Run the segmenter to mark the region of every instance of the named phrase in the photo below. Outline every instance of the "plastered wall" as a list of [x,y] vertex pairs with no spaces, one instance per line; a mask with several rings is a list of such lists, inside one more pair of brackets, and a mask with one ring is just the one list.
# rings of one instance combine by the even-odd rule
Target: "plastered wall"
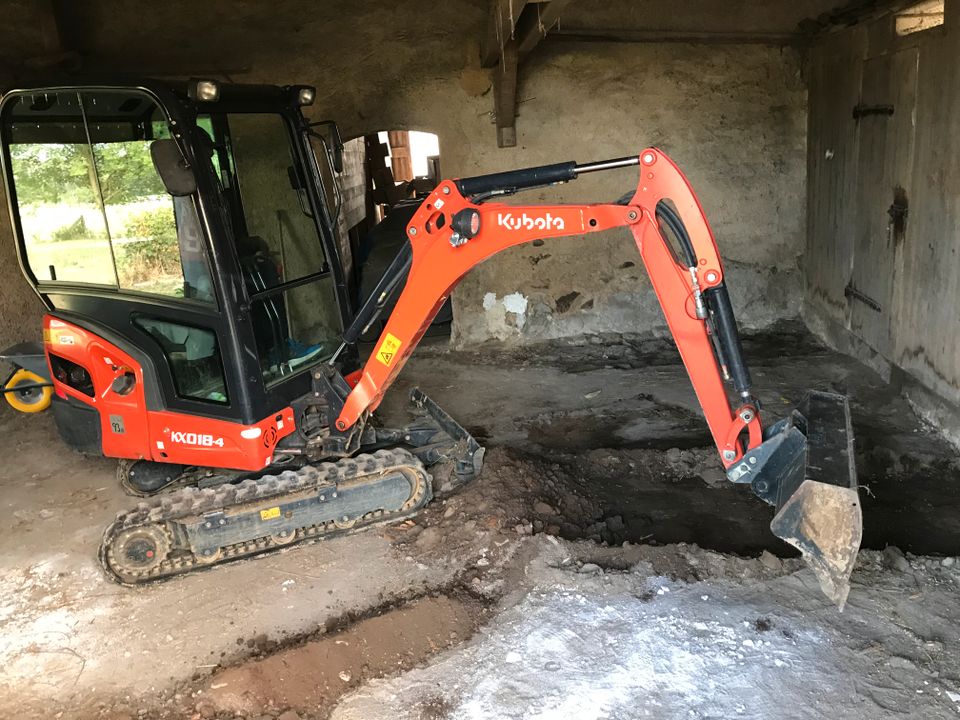
[[[206,72],[244,82],[311,83],[319,87],[314,119],[337,118],[346,138],[386,128],[427,130],[439,134],[444,174],[462,176],[571,159],[586,161],[632,154],[653,143],[670,153],[690,177],[718,236],[736,309],[746,327],[760,327],[799,313],[801,288],[798,259],[804,249],[805,201],[806,93],[797,51],[766,45],[544,42],[520,71],[517,148],[496,148],[489,72],[479,69],[477,42],[485,21],[485,2],[467,0],[425,4],[406,1],[364,4],[287,2],[280,6],[249,2],[182,7],[176,2],[156,7],[146,28],[136,2],[91,3],[84,7],[84,31],[77,34],[87,65],[108,68],[169,68],[181,76]],[[505,252],[467,275],[454,294],[456,342],[475,343],[494,338],[515,342],[583,333],[664,331],[664,323],[632,240],[625,232],[550,241]],[[516,201],[611,202],[637,185],[634,171],[587,176],[563,188],[525,193]],[[0,305],[4,310],[0,339],[25,336],[36,328],[36,306],[9,262],[9,237],[3,232],[7,279],[0,287]]]

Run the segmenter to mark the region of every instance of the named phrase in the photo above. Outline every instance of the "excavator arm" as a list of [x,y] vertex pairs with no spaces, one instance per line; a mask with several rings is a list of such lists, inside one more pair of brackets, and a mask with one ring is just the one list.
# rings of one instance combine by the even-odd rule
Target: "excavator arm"
[[[540,239],[568,236],[584,236],[618,227],[630,228],[696,392],[715,443],[727,468],[742,458],[745,448],[739,439],[746,432],[750,439],[746,447],[755,447],[761,443],[762,429],[759,414],[750,394],[749,379],[739,387],[738,403],[729,403],[723,377],[731,366],[744,369],[738,342],[731,345],[730,358],[719,360],[715,353],[704,296],[714,291],[729,308],[719,251],[700,206],[685,177],[663,152],[650,148],[638,156],[580,167],[567,163],[547,168],[569,168],[568,180],[595,169],[640,165],[641,177],[635,195],[625,204],[515,206],[489,202],[478,204],[464,194],[463,189],[475,196],[516,189],[517,177],[508,172],[479,179],[444,181],[426,198],[406,228],[413,254],[406,282],[382,334],[337,419],[337,430],[346,431],[367,411],[374,410],[457,283],[475,266],[505,249]],[[665,212],[675,225],[678,210],[688,237],[679,243],[685,252],[692,249],[695,261],[681,261],[658,225]],[[556,176],[519,170],[539,186]],[[715,319],[733,322],[732,310]],[[672,202],[676,210],[662,204],[663,200]]]
[[[443,182],[424,200],[406,228],[409,243],[345,336],[350,343],[383,305],[382,300],[403,282],[403,287],[373,351],[342,404],[331,431],[348,434],[376,408],[454,287],[472,268],[505,249],[535,240],[566,236],[583,236],[586,259],[590,234],[625,226],[632,234],[695,391],[729,480],[750,485],[754,493],[777,509],[771,528],[776,535],[799,548],[817,575],[826,594],[842,608],[849,588],[849,579],[861,540],[862,524],[855,474],[848,402],[844,396],[813,391],[789,417],[764,430],[744,359],[718,248],[703,211],[688,181],[668,156],[651,147],[636,156],[583,165],[572,162]],[[574,180],[581,174],[638,165],[640,177],[635,193],[613,204],[520,206],[490,201],[518,190]]]

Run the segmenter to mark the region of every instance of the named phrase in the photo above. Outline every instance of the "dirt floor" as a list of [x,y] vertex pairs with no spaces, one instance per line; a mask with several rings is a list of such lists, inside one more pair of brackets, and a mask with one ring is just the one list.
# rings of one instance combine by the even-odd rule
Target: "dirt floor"
[[100,533],[116,511],[130,504],[113,479],[113,462],[80,458],[59,446],[50,417],[1,416],[0,447],[8,461],[0,476],[3,504],[10,522],[0,529],[0,717],[129,718],[225,717],[266,718],[681,717],[953,717],[960,709],[960,571],[953,557],[960,554],[960,472],[955,451],[919,422],[898,394],[867,369],[818,345],[798,327],[749,339],[746,349],[768,417],[779,417],[808,387],[849,392],[854,414],[867,548],[902,547],[861,554],[846,612],[838,614],[819,593],[812,576],[769,531],[770,508],[724,478],[674,349],[666,341],[619,337],[547,344],[518,351],[447,352],[437,344],[421,349],[381,413],[386,423],[405,419],[404,390],[417,383],[489,446],[484,475],[453,498],[432,504],[414,523],[378,528],[134,590],[107,582],[95,562]]

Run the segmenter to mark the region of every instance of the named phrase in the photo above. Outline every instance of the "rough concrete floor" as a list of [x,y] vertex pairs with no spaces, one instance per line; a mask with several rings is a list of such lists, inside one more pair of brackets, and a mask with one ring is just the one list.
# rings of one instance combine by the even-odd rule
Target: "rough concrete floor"
[[[59,445],[50,418],[3,415],[0,447],[7,462],[0,478],[3,505],[11,522],[0,529],[0,717],[127,717],[236,716],[276,716],[294,705],[303,716],[326,717],[344,692],[362,688],[367,679],[397,673],[470,636],[485,621],[484,635],[498,626],[497,612],[522,600],[506,592],[519,586],[545,540],[527,541],[529,532],[606,541],[695,542],[709,549],[757,554],[764,548],[788,554],[765,533],[770,511],[739,488],[723,484],[676,354],[664,342],[609,338],[593,344],[554,343],[522,352],[445,353],[429,347],[410,363],[400,385],[419,384],[492,446],[484,476],[459,496],[428,509],[417,525],[368,531],[136,590],[115,586],[102,577],[94,560],[100,532],[116,511],[130,503],[116,485],[111,461],[82,459]],[[817,347],[805,334],[789,329],[749,341],[747,351],[768,412],[775,417],[809,387],[850,392],[853,403],[866,517],[865,545],[878,548],[889,542],[918,553],[957,554],[960,486],[954,453],[933,433],[921,427],[895,392],[857,363]],[[358,617],[387,611],[396,603],[434,596],[457,600],[446,612],[446,634],[422,646],[399,635],[386,644],[380,629],[355,625],[365,650],[351,660],[330,653],[344,648],[335,640],[320,652],[327,662],[284,663],[284,674],[301,673],[301,687],[324,687],[299,705],[282,693],[267,693],[245,705],[231,696],[238,686],[207,675],[250,658],[307,648]],[[878,635],[896,625],[926,642],[954,643],[956,620],[946,609],[955,590],[916,574],[910,614],[891,604],[879,617]],[[854,587],[867,605],[902,593],[901,581],[879,570]],[[922,669],[955,681],[957,648],[932,657]],[[401,386],[383,410],[385,420],[399,420],[404,406]],[[884,702],[912,707],[913,697],[897,684]],[[422,717],[443,717],[455,699],[443,696]],[[617,548],[605,566],[626,568],[636,561]],[[771,602],[790,618],[799,618],[790,598],[776,596]],[[414,607],[410,612],[408,638],[424,630]],[[839,636],[825,628],[820,642],[831,648]],[[768,555],[776,577],[791,567]],[[881,642],[875,653],[883,660],[894,652]],[[397,657],[373,653],[380,646],[394,648]],[[858,717],[878,717],[877,704],[871,706]],[[678,575],[685,582],[699,582],[697,573]],[[815,622],[828,622],[821,602]],[[811,594],[798,607],[819,603]]]

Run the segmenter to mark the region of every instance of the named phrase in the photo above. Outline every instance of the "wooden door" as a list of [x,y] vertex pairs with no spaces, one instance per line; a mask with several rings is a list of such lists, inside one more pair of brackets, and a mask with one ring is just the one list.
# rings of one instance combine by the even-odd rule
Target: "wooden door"
[[909,218],[910,182],[914,152],[916,95],[918,52],[916,46],[869,59],[864,62],[860,102],[854,110],[854,120],[858,125],[858,183],[853,266],[851,277],[846,289],[851,330],[882,355],[891,357],[893,349],[891,319],[899,249],[906,240]]

